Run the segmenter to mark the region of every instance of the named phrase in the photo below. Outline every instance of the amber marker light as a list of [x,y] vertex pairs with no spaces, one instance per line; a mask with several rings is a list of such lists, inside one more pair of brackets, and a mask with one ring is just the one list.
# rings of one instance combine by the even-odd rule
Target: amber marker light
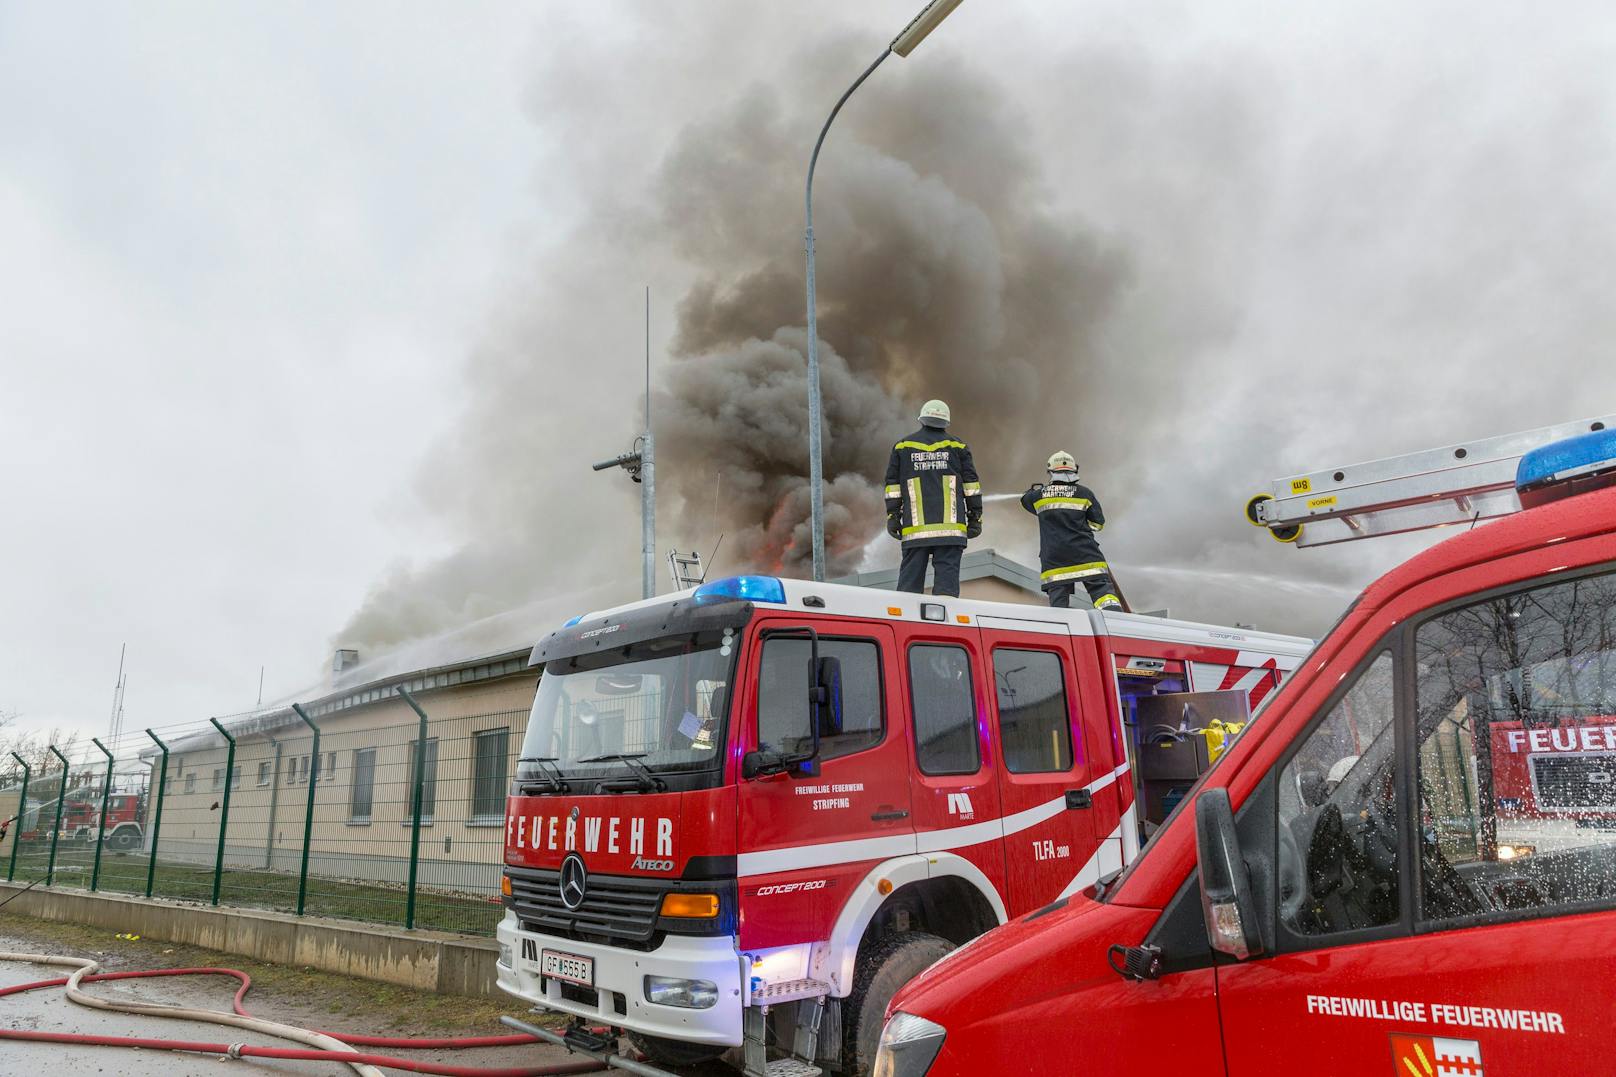
[[689,918],[715,918],[719,911],[719,899],[717,895],[706,893],[669,893],[664,897],[661,907],[661,915],[666,917]]
[[888,614],[892,616],[902,616],[903,611],[901,607],[889,606],[887,609]]
[[957,615],[956,620],[961,624],[970,624],[970,618],[966,615]]
[[508,875],[502,875],[500,886],[501,894],[506,898],[511,898],[513,895],[511,880]]

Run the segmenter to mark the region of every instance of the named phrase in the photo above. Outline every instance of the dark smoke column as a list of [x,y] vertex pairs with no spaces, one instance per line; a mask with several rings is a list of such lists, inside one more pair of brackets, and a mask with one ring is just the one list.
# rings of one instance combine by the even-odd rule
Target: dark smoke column
[[805,187],[805,229],[808,355],[809,437],[812,556],[813,580],[821,583],[825,578],[824,529],[822,479],[822,431],[815,279],[815,252],[812,221],[812,183],[819,152],[830,126],[849,97],[892,52],[904,58],[963,0],[931,0],[928,4],[841,96],[822,127],[811,155]]

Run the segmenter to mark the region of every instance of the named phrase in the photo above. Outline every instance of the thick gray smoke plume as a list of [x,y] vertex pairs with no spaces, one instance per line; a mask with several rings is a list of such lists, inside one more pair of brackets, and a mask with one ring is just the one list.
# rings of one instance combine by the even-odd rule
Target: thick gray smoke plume
[[[1277,546],[1241,520],[1244,498],[1281,475],[1616,410],[1616,309],[1608,301],[1616,238],[1608,203],[1616,177],[1608,71],[1615,51],[1571,19],[1465,6],[1323,5],[1294,27],[1231,0],[1230,10],[1096,3],[1075,31],[1019,4],[965,5],[944,29],[974,35],[968,62],[943,33],[909,61],[889,61],[836,122],[821,161],[815,199],[826,409],[827,524],[834,570],[896,560],[880,527],[879,481],[887,450],[927,396],[947,398],[991,491],[1023,489],[1056,448],[1073,451],[1112,517],[1105,547],[1133,604],[1204,619],[1316,633],[1365,581],[1436,535],[1303,552]],[[416,491],[456,551],[434,564],[393,568],[339,638],[368,649],[427,634],[543,595],[603,587],[637,597],[637,488],[586,466],[626,448],[639,423],[639,283],[653,284],[662,546],[706,547],[726,533],[717,568],[801,572],[808,554],[800,185],[809,147],[826,110],[871,50],[870,4],[830,5],[806,21],[739,0],[704,7],[701,20],[655,5],[586,35],[556,27],[528,103],[555,151],[541,180],[546,209],[579,227],[537,248],[469,364],[467,411]],[[1028,562],[1036,558],[1030,522],[1011,502],[993,504],[983,541]],[[801,40],[826,12],[863,28]]]
[[[957,433],[968,439],[988,485],[1029,481],[1042,475],[1041,461],[1055,448],[1095,449],[1110,426],[1102,409],[1083,414],[1116,373],[1096,338],[1127,278],[1127,257],[1101,240],[1092,225],[1049,206],[1047,185],[1033,158],[1025,119],[997,84],[946,55],[892,91],[880,110],[906,119],[884,129],[852,117],[834,135],[817,203],[827,494],[827,556],[832,574],[855,570],[883,518],[880,486],[890,444],[914,428],[919,404],[933,395],[952,402]],[[800,131],[812,128],[812,111],[784,109],[779,94],[760,87],[681,135],[659,177],[664,223],[677,248],[703,272],[679,305],[673,362],[657,405],[670,485],[682,504],[680,523],[687,534],[724,530],[736,538],[736,561],[749,567],[804,575],[808,566],[805,345],[801,245],[789,216],[762,208],[790,206],[801,185]],[[948,155],[934,154],[939,139],[951,146]]]

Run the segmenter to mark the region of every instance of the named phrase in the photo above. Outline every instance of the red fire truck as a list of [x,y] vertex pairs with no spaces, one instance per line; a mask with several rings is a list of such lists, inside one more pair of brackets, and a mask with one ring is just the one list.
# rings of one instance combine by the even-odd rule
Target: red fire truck
[[[888,1077],[1031,1073],[1267,1075],[1281,1069],[1412,1077],[1613,1073],[1609,985],[1616,976],[1616,831],[1605,828],[1616,753],[1616,433],[1596,423],[1592,433],[1522,457],[1516,479],[1527,511],[1465,532],[1417,556],[1370,586],[1190,795],[1122,875],[1056,901],[952,953],[900,992],[890,1008],[876,1072]],[[1076,1024],[1085,1034],[1050,1035]]]
[[[519,999],[578,1018],[566,1041],[600,1056],[616,1046],[591,1028],[623,1029],[657,1063],[688,1064],[740,1046],[747,1073],[820,1072],[814,1061],[861,1073],[872,1063],[887,1001],[899,986],[949,950],[1014,917],[1075,893],[1121,868],[1206,766],[1211,724],[1243,721],[1310,649],[1309,640],[1142,616],[942,598],[749,575],[712,582],[679,594],[577,618],[536,645],[531,662],[543,670],[505,818],[505,917],[499,928],[498,984]],[[771,1044],[795,1057],[770,1061]]]

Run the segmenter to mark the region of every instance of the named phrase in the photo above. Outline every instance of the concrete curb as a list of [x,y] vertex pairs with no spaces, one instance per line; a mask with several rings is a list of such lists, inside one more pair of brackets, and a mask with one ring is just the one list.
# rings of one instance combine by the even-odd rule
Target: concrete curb
[[[483,997],[506,997],[495,985],[495,940],[313,917],[304,917],[247,908],[201,906],[122,895],[36,887],[7,904],[7,911],[52,921],[71,922],[242,955],[272,963],[301,966],[434,992]],[[0,883],[0,902],[24,889],[16,883]]]

